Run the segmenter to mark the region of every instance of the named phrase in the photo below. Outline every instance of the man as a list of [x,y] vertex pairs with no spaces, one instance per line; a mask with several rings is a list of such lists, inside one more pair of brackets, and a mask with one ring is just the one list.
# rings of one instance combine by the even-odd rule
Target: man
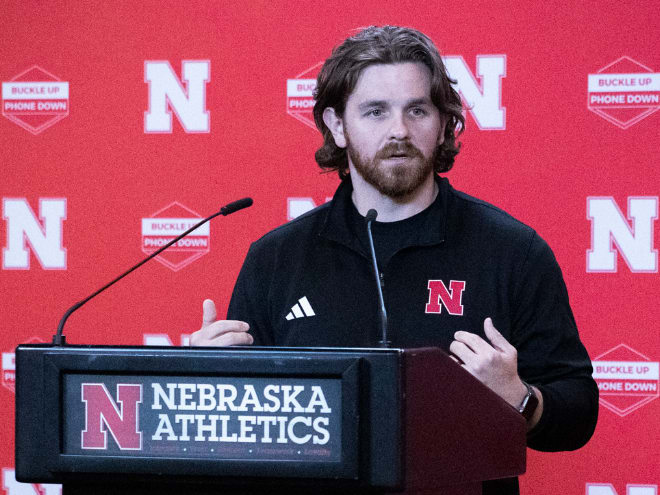
[[[366,28],[336,48],[318,75],[314,116],[325,142],[315,155],[320,167],[338,171],[342,181],[332,201],[267,234],[251,246],[232,296],[226,321],[217,321],[213,301],[204,301],[204,326],[191,337],[193,345],[226,345],[247,344],[301,346],[375,346],[380,333],[378,304],[364,217],[371,208],[378,212],[374,233],[377,260],[389,319],[389,337],[395,347],[438,346],[450,352],[461,365],[528,418],[528,446],[545,452],[580,448],[591,436],[596,424],[598,395],[588,355],[578,337],[561,272],[549,247],[534,231],[493,206],[453,189],[447,180],[436,175],[451,168],[458,150],[455,138],[464,126],[460,97],[453,88],[437,50],[429,38],[413,29],[388,26]],[[486,483],[484,493],[517,493],[517,479]]]

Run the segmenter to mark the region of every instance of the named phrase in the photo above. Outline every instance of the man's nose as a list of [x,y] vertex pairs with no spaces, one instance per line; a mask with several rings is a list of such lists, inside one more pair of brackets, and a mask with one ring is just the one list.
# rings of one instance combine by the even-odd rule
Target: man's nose
[[408,124],[403,113],[395,113],[392,118],[390,127],[389,131],[390,139],[402,140],[409,137],[409,133]]

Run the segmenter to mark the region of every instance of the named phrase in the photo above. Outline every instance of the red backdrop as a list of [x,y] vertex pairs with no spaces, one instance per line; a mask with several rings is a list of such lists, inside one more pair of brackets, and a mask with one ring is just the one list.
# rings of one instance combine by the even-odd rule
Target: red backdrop
[[[359,26],[389,23],[417,27],[436,41],[469,106],[463,148],[449,177],[455,187],[500,206],[536,229],[553,248],[563,270],[580,332],[594,362],[602,397],[599,423],[593,440],[577,453],[530,453],[527,473],[521,480],[523,491],[536,494],[657,494],[659,470],[658,331],[658,287],[657,232],[660,150],[660,100],[660,25],[655,2],[588,2],[578,5],[531,2],[399,2],[390,6],[377,2],[192,1],[186,2],[74,2],[7,0],[1,8],[0,77],[3,83],[1,131],[2,267],[0,271],[2,378],[0,393],[0,464],[6,494],[34,494],[40,487],[15,483],[13,476],[13,349],[21,341],[49,341],[64,310],[134,263],[176,229],[238,197],[253,196],[253,208],[214,222],[206,233],[137,272],[72,316],[66,330],[70,343],[137,344],[171,341],[175,346],[201,323],[201,300],[211,296],[223,314],[249,242],[334,193],[337,177],[320,174],[313,157],[321,136],[310,126],[310,81],[333,47]],[[40,488],[54,495],[58,486]]]

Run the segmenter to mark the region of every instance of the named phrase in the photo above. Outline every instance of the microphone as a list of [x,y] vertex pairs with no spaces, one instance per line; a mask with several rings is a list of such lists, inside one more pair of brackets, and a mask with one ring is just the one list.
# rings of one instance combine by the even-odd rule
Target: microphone
[[134,266],[86,298],[78,302],[66,311],[59,323],[57,331],[53,338],[52,344],[58,346],[67,344],[63,331],[64,325],[69,316],[80,307],[120,280],[169,247],[210,220],[220,215],[226,216],[230,214],[253,205],[253,198],[243,198],[230,203],[223,207],[217,212],[202,220],[163,246]]
[[371,228],[371,224],[377,217],[377,211],[374,209],[370,209],[365,217],[372,261],[374,273],[376,280],[377,287],[380,306],[381,332],[381,339],[378,343],[380,348],[388,348],[391,346],[391,342],[387,338],[387,314],[383,294],[381,281],[379,272],[377,262]]

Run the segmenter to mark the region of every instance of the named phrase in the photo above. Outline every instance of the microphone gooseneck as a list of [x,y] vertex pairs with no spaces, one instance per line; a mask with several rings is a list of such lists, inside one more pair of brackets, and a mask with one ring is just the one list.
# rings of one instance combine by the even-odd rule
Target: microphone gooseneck
[[69,316],[75,311],[87,302],[141,266],[184,237],[212,219],[220,215],[226,216],[239,210],[251,206],[253,202],[252,198],[245,198],[232,202],[223,207],[217,212],[205,218],[157,250],[137,264],[111,281],[89,296],[78,302],[68,309],[60,320],[56,334],[53,337],[52,344],[57,346],[66,344],[66,340],[63,331],[64,325]]
[[381,331],[381,339],[378,343],[379,347],[388,348],[391,346],[391,342],[387,338],[387,327],[388,319],[383,294],[381,280],[376,257],[371,227],[372,222],[377,218],[377,211],[374,209],[370,209],[365,217],[367,229],[367,234],[369,242],[371,258],[375,277],[380,307]]

